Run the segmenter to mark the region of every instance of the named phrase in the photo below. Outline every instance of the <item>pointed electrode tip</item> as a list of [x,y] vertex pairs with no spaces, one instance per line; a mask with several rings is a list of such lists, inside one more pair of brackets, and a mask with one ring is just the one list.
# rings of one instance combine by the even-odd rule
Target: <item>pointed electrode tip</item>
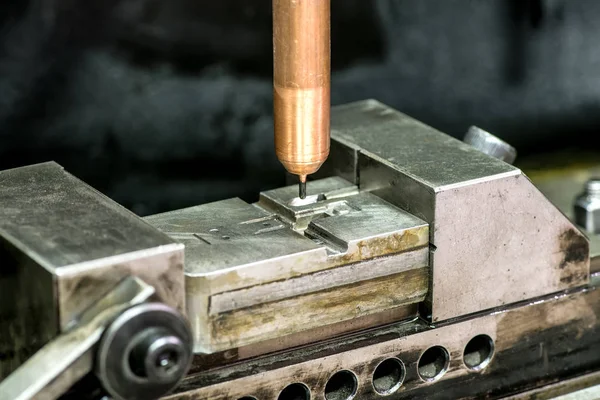
[[299,190],[299,196],[301,199],[305,199],[306,197],[306,175],[300,175]]

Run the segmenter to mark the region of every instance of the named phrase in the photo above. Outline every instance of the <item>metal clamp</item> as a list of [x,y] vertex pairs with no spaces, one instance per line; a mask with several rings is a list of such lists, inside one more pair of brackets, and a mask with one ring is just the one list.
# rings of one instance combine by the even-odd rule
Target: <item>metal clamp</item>
[[115,400],[142,399],[155,399],[159,396],[168,392],[175,387],[188,371],[192,358],[192,334],[187,322],[178,312],[161,303],[147,303],[135,306],[121,313],[105,332],[98,349],[96,367],[95,371],[103,386]]
[[[47,344],[12,374],[0,383],[0,400],[56,399],[82,378],[94,370],[94,362],[96,358],[96,373],[110,395],[119,400],[132,399],[155,399],[172,389],[187,372],[190,364],[192,351],[191,332],[183,316],[164,304],[146,303],[155,293],[155,288],[135,277],[128,277],[82,314],[73,327]],[[119,384],[115,384],[114,377],[123,378]]]

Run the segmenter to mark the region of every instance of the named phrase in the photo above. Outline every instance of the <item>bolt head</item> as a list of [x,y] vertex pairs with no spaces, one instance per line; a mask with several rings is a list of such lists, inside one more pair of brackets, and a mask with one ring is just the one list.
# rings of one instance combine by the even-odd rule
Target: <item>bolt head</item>
[[161,382],[177,381],[182,372],[187,366],[185,362],[186,358],[184,355],[186,350],[183,342],[178,337],[170,335],[153,337],[151,341],[143,344],[147,346],[144,363],[147,374],[150,379]]
[[586,193],[579,195],[574,205],[575,221],[580,226],[590,233],[600,234],[600,197],[592,193]]

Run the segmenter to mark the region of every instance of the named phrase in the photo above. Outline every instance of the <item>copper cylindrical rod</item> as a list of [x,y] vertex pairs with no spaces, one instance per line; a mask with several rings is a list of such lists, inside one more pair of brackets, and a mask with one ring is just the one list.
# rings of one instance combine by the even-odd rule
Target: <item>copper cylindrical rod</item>
[[277,157],[289,172],[299,176],[301,182],[305,183],[307,175],[315,173],[328,157],[330,146],[330,0],[273,0],[274,96],[274,112],[275,146]]

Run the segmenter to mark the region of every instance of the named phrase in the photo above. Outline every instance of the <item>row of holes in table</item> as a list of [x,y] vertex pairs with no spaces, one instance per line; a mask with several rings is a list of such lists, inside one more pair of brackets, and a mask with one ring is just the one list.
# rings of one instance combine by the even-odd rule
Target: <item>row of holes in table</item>
[[[388,358],[380,363],[376,368],[373,374],[373,388],[379,394],[384,396],[389,395],[397,391],[403,383],[405,375],[405,365],[397,358]],[[440,346],[433,346],[423,353],[418,362],[418,374],[423,381],[431,381],[439,379],[446,372],[449,362],[449,355],[447,350]],[[471,339],[465,348],[463,358],[466,367],[475,371],[480,371],[488,365],[494,350],[493,340],[488,335],[478,335]],[[334,374],[328,381],[325,388],[325,399],[330,400],[352,400],[356,394],[358,387],[358,381],[355,374],[347,370],[343,370]],[[310,390],[302,383],[293,383],[285,388],[278,396],[278,400],[310,400]],[[258,400],[253,397],[244,397],[237,400]]]

